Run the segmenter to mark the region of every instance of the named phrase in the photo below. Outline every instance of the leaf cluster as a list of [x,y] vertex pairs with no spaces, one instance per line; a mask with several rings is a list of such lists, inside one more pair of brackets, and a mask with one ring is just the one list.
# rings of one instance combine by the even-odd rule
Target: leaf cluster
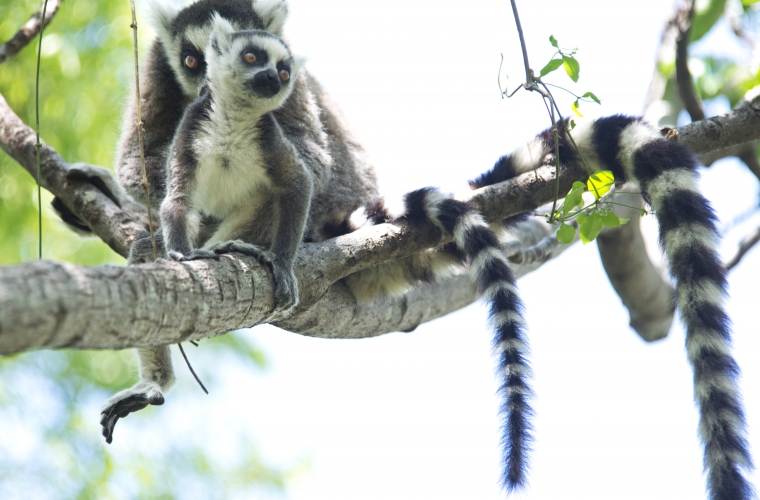
[[[565,244],[570,244],[576,236],[576,228],[568,222],[576,220],[581,241],[585,244],[595,240],[600,233],[603,227],[617,227],[628,222],[630,219],[622,219],[609,208],[613,203],[605,200],[604,196],[609,192],[615,181],[611,171],[600,171],[591,175],[585,184],[581,182],[575,182],[556,213],[554,214],[553,219],[559,222],[560,226],[557,232],[557,240]],[[583,196],[586,192],[591,193],[594,198],[593,202],[586,204]]]

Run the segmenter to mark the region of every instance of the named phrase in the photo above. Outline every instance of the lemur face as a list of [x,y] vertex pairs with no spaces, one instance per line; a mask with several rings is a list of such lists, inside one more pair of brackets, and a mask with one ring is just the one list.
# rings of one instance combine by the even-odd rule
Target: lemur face
[[227,95],[268,102],[267,107],[276,108],[289,96],[302,61],[291,55],[287,45],[278,37],[266,31],[260,30],[236,31],[222,16],[216,16],[210,42],[205,52],[208,63],[208,72],[210,83],[216,92],[222,92]]
[[300,60],[292,55],[283,41],[271,33],[261,30],[236,31],[222,16],[216,16],[210,42],[205,52],[208,67],[207,72],[209,83],[217,95],[257,101],[264,108],[272,110],[277,108],[289,95],[301,64]]
[[281,35],[287,12],[287,4],[285,0],[200,0],[179,10],[158,2],[152,5],[153,23],[166,56],[179,83],[187,96],[193,98],[197,96],[205,80],[207,61],[204,52],[209,42],[214,26],[214,18],[219,15],[233,25],[234,30],[265,30],[276,35]]

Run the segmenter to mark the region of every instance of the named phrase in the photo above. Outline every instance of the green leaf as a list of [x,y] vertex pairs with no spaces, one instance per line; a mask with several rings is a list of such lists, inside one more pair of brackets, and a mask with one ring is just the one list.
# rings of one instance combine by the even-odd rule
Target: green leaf
[[602,220],[598,211],[594,211],[590,216],[588,216],[580,226],[579,231],[581,240],[583,244],[593,241],[600,234],[602,227]]
[[621,225],[624,224],[625,224],[631,220],[628,218],[620,218],[619,221]]
[[576,127],[576,123],[573,118],[569,120],[569,125],[568,129],[571,131]]
[[562,54],[562,58],[565,70],[569,77],[575,82],[577,82],[579,77],[579,72],[580,70],[578,60],[571,56],[563,55]]
[[556,48],[558,48],[558,43],[554,36],[552,35],[550,35],[549,42],[550,40],[551,45],[555,47]]
[[562,210],[562,214],[565,215],[571,211],[574,207],[578,206],[582,206],[583,200],[582,195],[585,190],[585,186],[581,182],[575,181],[572,187],[565,199]]
[[697,9],[692,24],[690,36],[691,42],[697,41],[705,35],[714,25],[724,13],[727,1],[725,0],[709,0],[706,2],[700,2],[702,8]]
[[595,95],[595,94],[591,92],[587,92],[581,97],[585,98],[589,98],[598,104],[601,104],[600,100]]
[[597,200],[598,199],[609,191],[614,183],[614,174],[610,171],[601,171],[595,173],[590,176],[587,182],[588,190],[592,192]]
[[601,215],[601,219],[603,226],[610,227],[620,227],[621,223],[620,219],[618,215],[611,211],[606,211]]
[[578,108],[579,108],[579,100],[576,99],[571,105],[572,111],[577,115],[580,117],[583,117]]
[[552,59],[542,68],[538,77],[542,77],[556,70],[563,65],[563,61],[560,59]]
[[562,223],[556,234],[556,237],[558,241],[566,245],[572,243],[576,232],[575,228],[569,225]]
[[582,225],[588,220],[589,216],[589,215],[584,212],[580,212],[577,217],[577,221],[579,225]]

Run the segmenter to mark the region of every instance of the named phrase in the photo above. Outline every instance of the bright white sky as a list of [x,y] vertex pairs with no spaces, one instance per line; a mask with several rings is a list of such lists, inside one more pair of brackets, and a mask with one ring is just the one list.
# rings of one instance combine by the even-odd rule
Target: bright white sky
[[[317,340],[261,326],[245,334],[264,349],[273,365],[264,375],[234,366],[220,366],[219,390],[205,398],[182,368],[177,392],[194,391],[190,406],[161,408],[187,422],[171,433],[179,440],[195,435],[222,457],[230,453],[240,432],[251,432],[266,460],[283,466],[306,458],[312,467],[295,481],[287,497],[296,500],[504,499],[498,485],[500,462],[496,388],[485,307],[476,305],[407,333],[357,341]],[[429,184],[460,191],[466,181],[491,167],[496,159],[546,127],[549,122],[538,96],[521,93],[509,101],[500,99],[496,79],[501,52],[512,89],[523,79],[522,58],[508,1],[389,0],[381,2],[291,0],[291,17],[285,29],[295,51],[309,57],[308,66],[340,104],[376,163],[382,191],[391,197]],[[696,437],[697,415],[693,405],[691,374],[685,358],[682,329],[675,327],[666,341],[645,345],[627,325],[629,319],[602,270],[594,245],[577,245],[560,258],[518,282],[526,305],[535,375],[536,442],[532,460],[530,488],[519,499],[704,499],[701,447]],[[518,2],[533,69],[539,70],[553,53],[547,39],[552,33],[564,47],[580,47],[581,80],[576,87],[566,77],[553,80],[580,93],[591,90],[604,101],[602,106],[582,105],[588,117],[617,113],[640,114],[663,21],[673,8],[668,1],[523,0]],[[742,384],[755,459],[760,461],[760,329],[757,322],[757,283],[760,276],[760,251],[753,252],[730,276],[732,299],[727,308],[735,326],[735,355],[743,371]],[[705,189],[726,224],[757,202],[757,180],[731,162],[721,162],[704,175]],[[731,255],[738,240],[759,218],[728,232],[723,255]],[[131,418],[117,431],[125,444],[138,429]],[[739,51],[736,47],[722,43],[721,51]],[[198,436],[199,422],[211,424]]]

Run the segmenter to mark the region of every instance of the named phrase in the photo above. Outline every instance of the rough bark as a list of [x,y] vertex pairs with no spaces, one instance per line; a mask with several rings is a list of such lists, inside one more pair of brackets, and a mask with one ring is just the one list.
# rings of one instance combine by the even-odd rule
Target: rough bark
[[[401,298],[381,300],[368,305],[357,305],[340,284],[332,284],[352,272],[446,242],[435,228],[413,228],[403,224],[396,226],[382,225],[320,244],[304,245],[300,252],[296,269],[303,305],[290,320],[271,317],[272,300],[271,277],[259,264],[242,257],[224,257],[218,262],[155,264],[125,269],[108,267],[90,268],[45,262],[38,262],[0,269],[0,354],[43,347],[108,348],[161,344],[216,335],[239,327],[268,322],[308,335],[352,337],[376,335],[390,331],[405,330],[470,303],[475,297],[465,276],[431,287],[422,287]],[[121,207],[92,184],[66,175],[72,169],[51,147],[42,146],[42,185],[61,200],[119,254],[125,255],[136,234],[148,226],[145,210],[130,200],[122,200]],[[543,167],[512,180],[475,191],[471,199],[491,222],[533,209],[554,198],[553,167]],[[760,138],[760,105],[754,102],[744,108],[685,127],[677,139],[700,152],[725,147]],[[32,175],[36,173],[35,133],[16,116],[0,95],[0,147]],[[586,177],[581,169],[567,168],[560,174],[560,192],[567,192],[572,182]],[[540,255],[532,268],[561,251],[560,246],[548,244],[549,252],[525,252],[521,255]],[[53,311],[47,315],[39,315],[39,311]]]
[[[407,234],[390,247],[381,245],[377,254],[395,253],[412,245],[403,238],[440,239],[436,231],[404,231],[385,224],[320,244],[306,244],[299,254],[296,270],[303,302],[289,319],[273,317],[273,292],[270,272],[253,259],[242,256],[223,256],[219,261],[167,262],[125,267],[109,266],[91,267],[44,261],[0,269],[0,355],[42,348],[114,349],[166,344],[212,337],[236,329],[267,322],[304,335],[327,338],[363,338],[395,331],[411,331],[418,325],[468,305],[477,297],[468,275],[456,275],[435,284],[419,286],[401,297],[379,299],[369,304],[357,303],[351,294],[340,282],[330,285],[331,276],[339,276],[347,266],[353,270],[368,266],[359,257],[377,241]],[[535,219],[521,234],[528,235],[522,245],[527,247],[548,236],[554,229]],[[539,268],[542,260],[515,266],[518,276]],[[556,258],[567,246],[554,244],[543,260]]]

